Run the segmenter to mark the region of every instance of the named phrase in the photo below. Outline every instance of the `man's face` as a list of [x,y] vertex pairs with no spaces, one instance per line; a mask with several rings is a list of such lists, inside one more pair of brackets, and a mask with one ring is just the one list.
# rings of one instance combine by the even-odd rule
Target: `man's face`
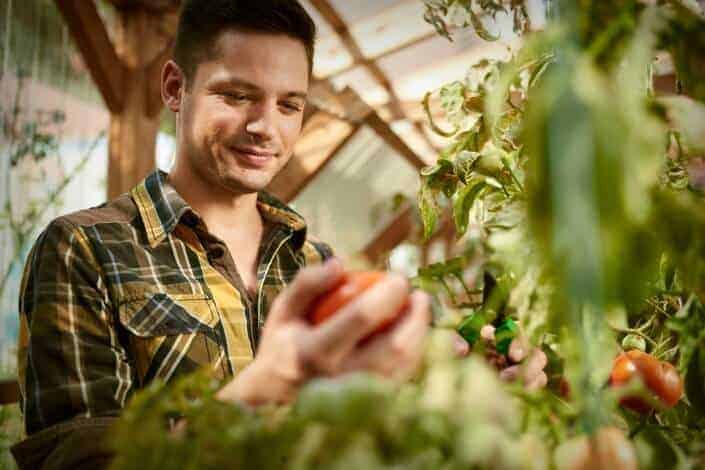
[[301,42],[287,36],[231,31],[221,33],[215,44],[216,58],[199,64],[188,88],[184,93],[180,104],[179,145],[183,147],[179,153],[185,156],[194,173],[208,184],[214,184],[236,193],[248,193],[264,189],[291,157],[294,145],[300,133],[309,77],[308,62],[304,46]]

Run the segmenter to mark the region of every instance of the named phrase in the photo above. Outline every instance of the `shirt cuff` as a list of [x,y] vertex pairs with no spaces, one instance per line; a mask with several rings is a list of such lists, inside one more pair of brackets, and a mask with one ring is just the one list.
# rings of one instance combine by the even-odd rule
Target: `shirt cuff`
[[103,469],[109,466],[115,453],[106,438],[109,430],[120,419],[116,417],[97,417],[95,418],[76,418],[70,421],[60,423],[47,428],[30,436],[13,446],[11,450],[20,470],[31,469],[52,470],[75,469]]

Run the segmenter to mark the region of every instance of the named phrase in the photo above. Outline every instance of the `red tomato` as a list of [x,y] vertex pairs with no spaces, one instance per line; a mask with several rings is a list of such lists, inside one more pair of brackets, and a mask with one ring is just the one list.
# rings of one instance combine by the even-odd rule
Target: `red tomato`
[[[635,377],[640,377],[646,387],[655,394],[666,409],[676,405],[682,394],[683,385],[679,374],[670,363],[659,361],[649,354],[638,350],[631,350],[621,354],[615,359],[610,377],[610,384],[614,386],[621,386],[627,384]],[[647,401],[639,397],[625,397],[620,401],[621,405],[640,413],[648,413],[653,409]]]
[[[325,321],[336,313],[341,308],[376,283],[383,279],[387,274],[382,271],[363,271],[359,272],[350,272],[345,274],[338,286],[328,293],[324,295],[315,302],[308,316],[309,321],[313,324],[317,325]],[[376,328],[369,336],[388,331],[398,318],[401,313],[406,310],[408,303],[405,303],[396,315],[386,320]]]
[[655,391],[656,393],[666,405],[669,408],[675,405],[681,398],[683,391],[683,382],[677,370],[670,362],[661,361],[662,375],[659,385]]

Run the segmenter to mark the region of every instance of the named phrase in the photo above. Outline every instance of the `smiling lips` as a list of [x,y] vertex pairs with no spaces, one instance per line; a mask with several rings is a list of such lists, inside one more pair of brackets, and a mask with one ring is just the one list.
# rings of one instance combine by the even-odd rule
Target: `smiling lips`
[[276,152],[257,148],[247,147],[233,147],[232,149],[238,158],[241,161],[250,166],[260,168],[265,166],[267,162],[277,156]]

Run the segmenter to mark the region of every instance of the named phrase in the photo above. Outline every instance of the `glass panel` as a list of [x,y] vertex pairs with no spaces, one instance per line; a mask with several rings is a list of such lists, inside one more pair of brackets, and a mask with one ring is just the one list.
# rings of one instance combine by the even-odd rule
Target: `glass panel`
[[418,172],[404,158],[397,154],[379,137],[370,128],[362,127],[318,175],[295,199],[291,205],[307,219],[310,234],[329,243],[339,256],[349,256],[359,253],[378,231],[392,219],[394,214],[390,209],[380,211],[380,207],[389,207],[392,199],[398,193],[415,198],[419,183]]
[[17,306],[20,280],[25,258],[38,234],[50,220],[62,214],[104,202],[107,165],[107,134],[109,115],[52,0],[6,0],[0,5],[0,63],[2,67],[0,79],[0,375],[15,376],[15,347],[18,329]]
[[350,30],[353,37],[357,42],[363,54],[367,57],[374,57],[396,48],[403,44],[417,41],[425,37],[436,34],[434,28],[423,20],[425,8],[421,1],[413,1],[411,2],[401,2],[378,12],[374,15],[351,25]]
[[330,0],[331,5],[348,25],[352,24],[370,17],[376,16],[384,12],[389,9],[394,8],[401,4],[409,4],[410,1],[416,3],[418,0],[357,0],[353,1],[347,0]]

